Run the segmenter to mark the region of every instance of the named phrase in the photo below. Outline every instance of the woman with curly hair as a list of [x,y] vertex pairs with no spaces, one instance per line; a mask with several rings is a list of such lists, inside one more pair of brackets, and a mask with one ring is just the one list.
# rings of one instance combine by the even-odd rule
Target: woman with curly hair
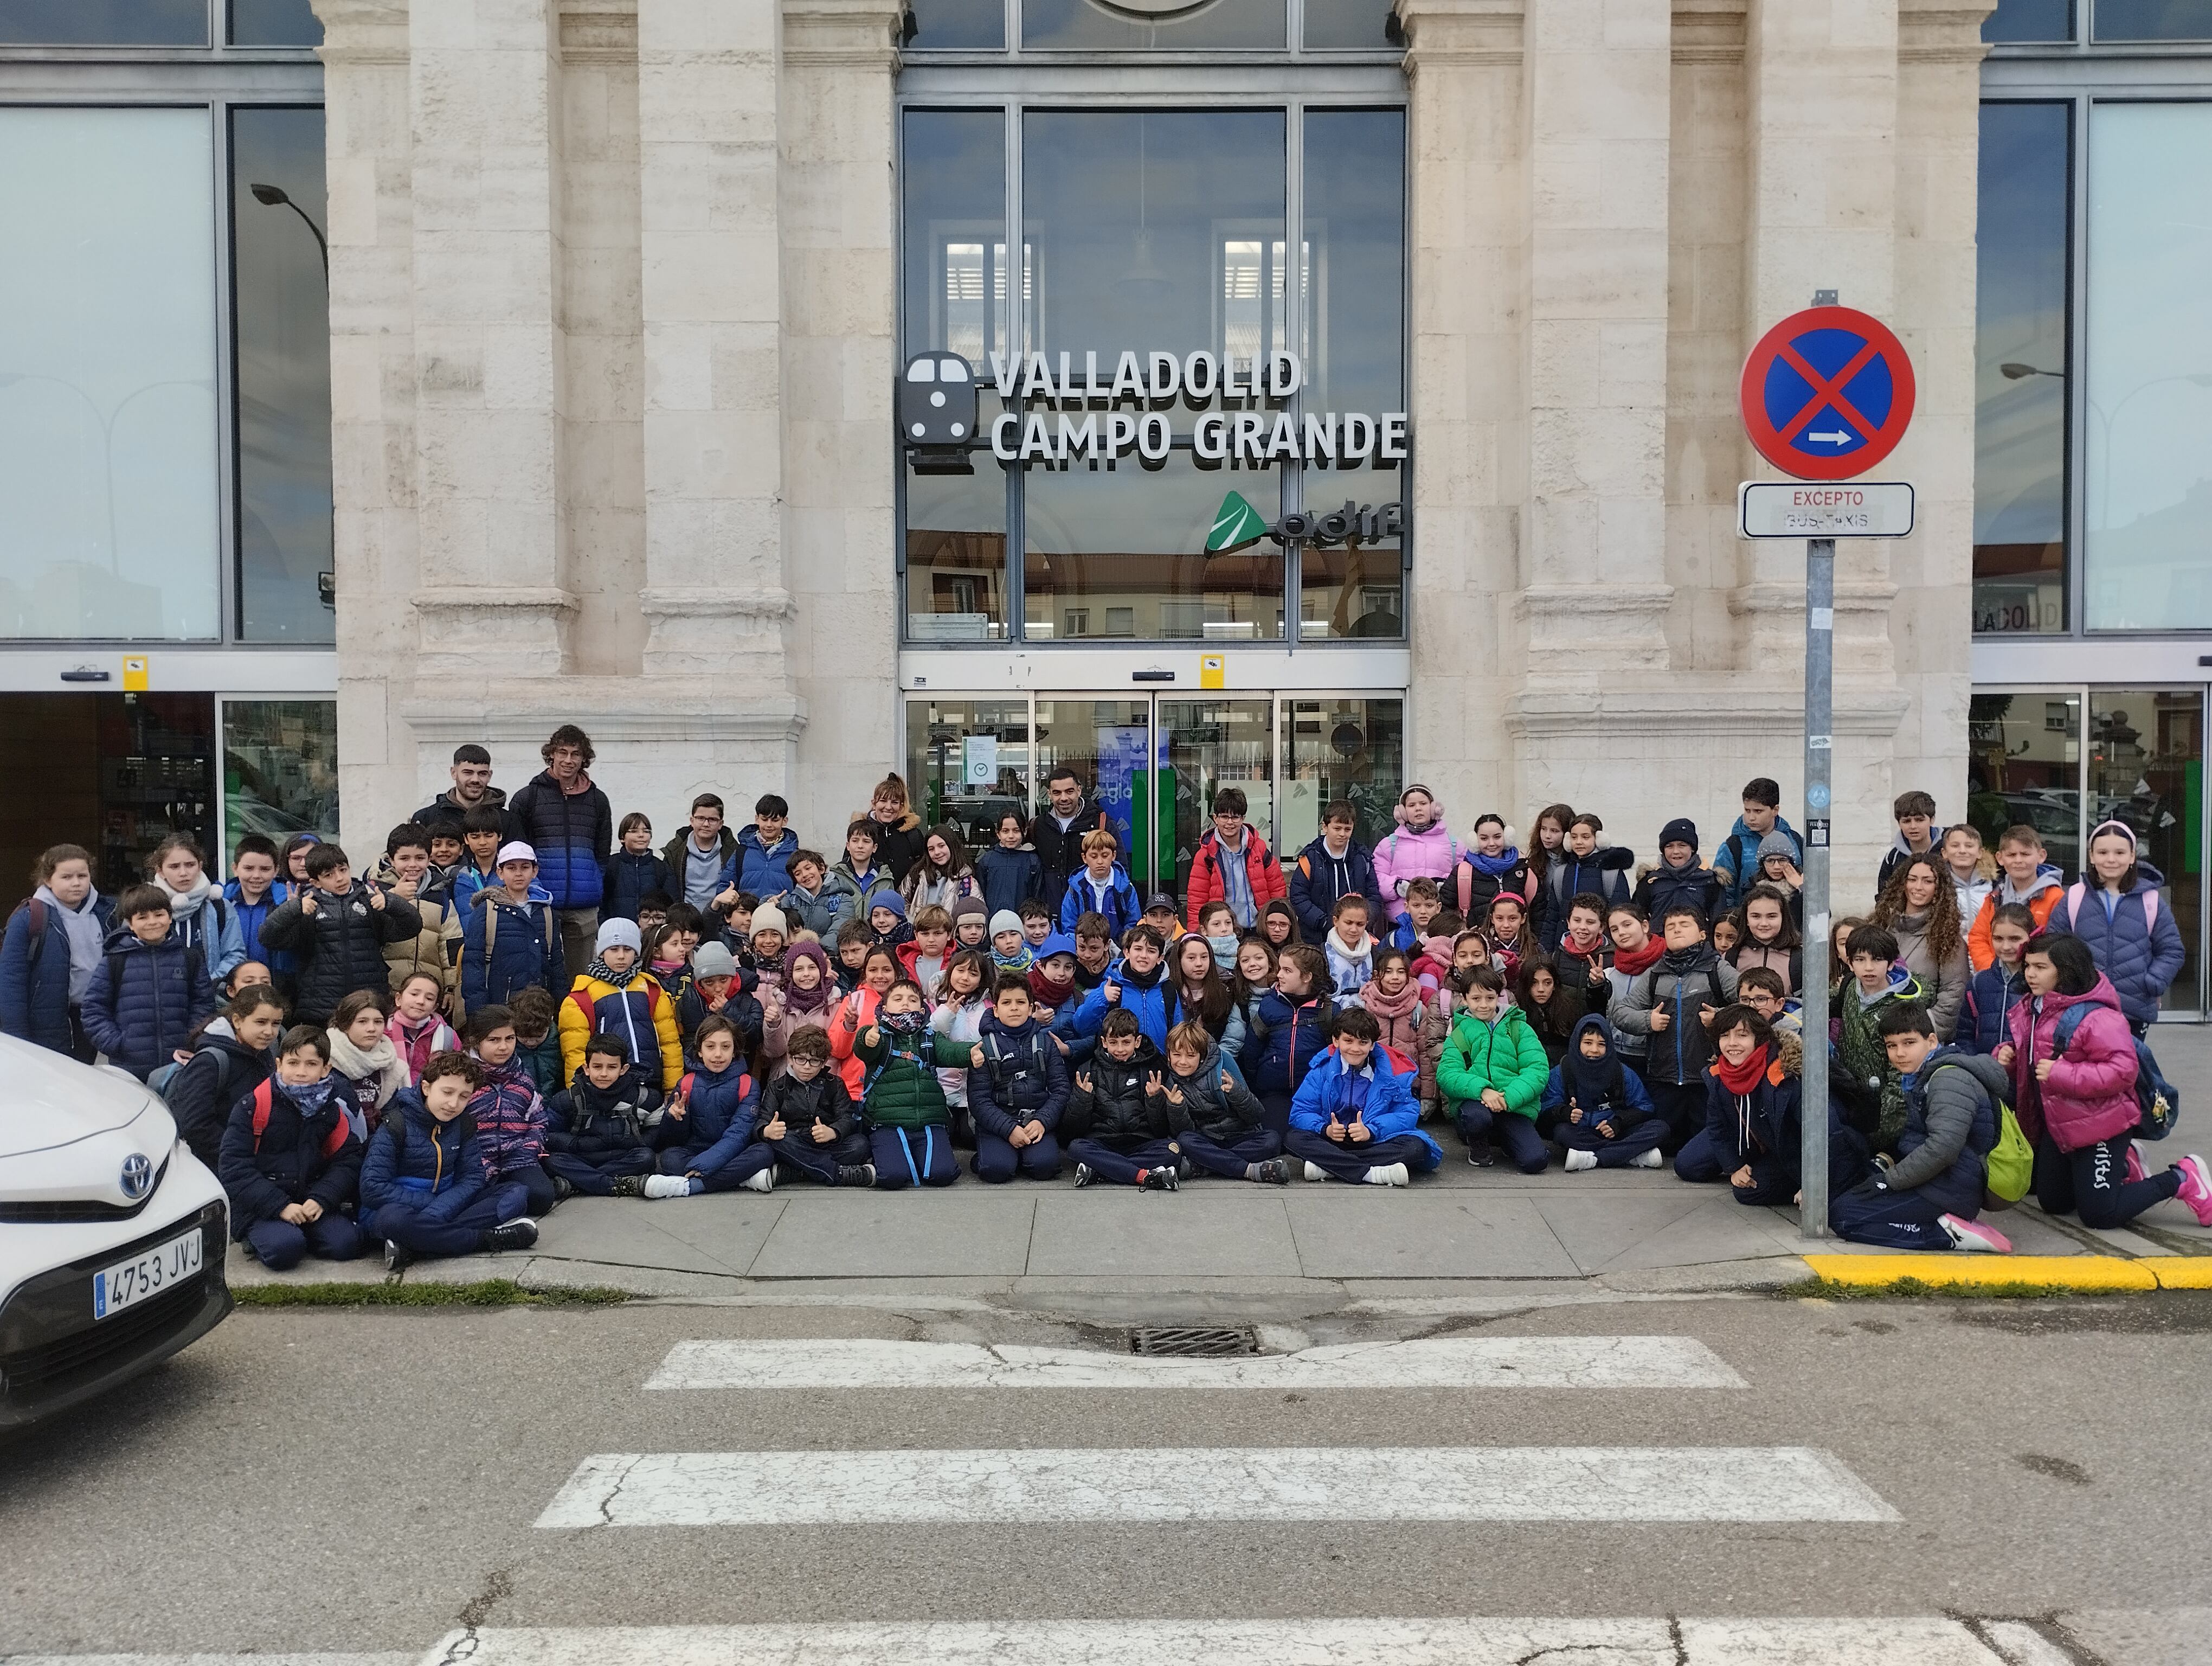
[[1950,1041],[1972,975],[1964,925],[1960,917],[1954,889],[1937,854],[1918,855],[1899,865],[1882,891],[1873,912],[1872,921],[1890,930],[1899,941],[1901,961],[1920,984],[1940,1043]]

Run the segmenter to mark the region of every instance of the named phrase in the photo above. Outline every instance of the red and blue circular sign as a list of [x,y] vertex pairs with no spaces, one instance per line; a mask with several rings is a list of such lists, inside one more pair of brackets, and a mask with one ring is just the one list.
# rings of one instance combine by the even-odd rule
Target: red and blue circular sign
[[1901,344],[1887,326],[1869,314],[1838,305],[1808,308],[1781,321],[1762,337],[1746,362],[1740,386],[1740,412],[1747,434],[1762,457],[1783,471],[1802,479],[1840,480],[1861,475],[1884,459],[1901,441],[1913,415],[1916,389],[1911,365]]

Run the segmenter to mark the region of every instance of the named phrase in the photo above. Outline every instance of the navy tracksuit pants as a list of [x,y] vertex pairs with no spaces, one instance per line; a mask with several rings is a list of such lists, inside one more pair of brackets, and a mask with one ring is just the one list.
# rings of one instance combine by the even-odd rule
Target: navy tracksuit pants
[[2033,1164],[2033,1189],[2038,1206],[2048,1213],[2078,1213],[2083,1225],[2097,1231],[2122,1226],[2150,1207],[2178,1195],[2180,1172],[2171,1168],[2136,1182],[2127,1181],[2127,1152],[2131,1141],[2124,1136],[2096,1143],[2071,1152],[2061,1152],[2046,1131],[2038,1142]]
[[1179,1137],[1183,1154],[1197,1167],[1214,1175],[1233,1179],[1244,1179],[1247,1165],[1278,1158],[1284,1149],[1281,1136],[1262,1126],[1229,1145],[1217,1142],[1197,1132]]
[[476,1253],[483,1248],[483,1235],[495,1226],[525,1213],[527,1194],[524,1186],[510,1179],[490,1185],[470,1204],[446,1219],[425,1219],[424,1208],[401,1203],[388,1204],[374,1212],[371,1231],[375,1234],[419,1257],[448,1257]]
[[1550,1163],[1550,1153],[1544,1139],[1530,1118],[1510,1112],[1493,1113],[1478,1099],[1460,1102],[1454,1115],[1462,1137],[1471,1148],[1480,1142],[1504,1147],[1508,1158],[1521,1172],[1532,1175],[1543,1172]]
[[1670,1155],[1675,1154],[1704,1128],[1706,1116],[1706,1091],[1704,1080],[1678,1085],[1647,1077],[1645,1085],[1656,1115],[1663,1119],[1668,1128],[1660,1148]]
[[1325,1134],[1293,1128],[1284,1139],[1286,1155],[1322,1168],[1332,1179],[1352,1183],[1363,1182],[1369,1169],[1403,1163],[1412,1173],[1425,1172],[1436,1165],[1436,1157],[1425,1141],[1413,1133],[1357,1145],[1331,1141]]
[[1017,1149],[1006,1139],[978,1129],[972,1171],[981,1179],[992,1184],[1010,1182],[1018,1177],[1047,1182],[1058,1177],[1061,1163],[1061,1149],[1056,1137],[1049,1132],[1032,1144]]
[[1176,1139],[1157,1139],[1128,1145],[1109,1145],[1091,1137],[1079,1137],[1070,1141],[1067,1155],[1091,1170],[1098,1178],[1114,1183],[1135,1184],[1141,1174],[1157,1168],[1176,1169],[1185,1152]]
[[1900,1190],[1888,1189],[1878,1177],[1869,1177],[1832,1201],[1829,1217],[1833,1231],[1846,1241],[1903,1250],[1948,1250],[1951,1242],[1938,1222],[1947,1213],[1971,1219],[1976,1214],[1979,1201],[1948,1196],[1933,1186]]
[[260,1262],[273,1272],[294,1268],[308,1252],[325,1260],[342,1261],[357,1258],[367,1246],[353,1219],[334,1211],[301,1226],[274,1217],[252,1222],[246,1229],[246,1240]]
[[916,1130],[880,1126],[869,1133],[871,1158],[878,1170],[878,1188],[884,1189],[902,1189],[915,1186],[948,1186],[958,1178],[958,1165],[951,1147],[949,1126],[936,1123]]
[[611,1156],[596,1164],[572,1152],[549,1152],[543,1161],[553,1174],[568,1181],[576,1192],[589,1195],[613,1196],[613,1182],[617,1178],[634,1176],[641,1177],[654,1172],[654,1153],[647,1148],[639,1146]]
[[789,1133],[772,1146],[780,1165],[787,1166],[802,1179],[821,1184],[837,1184],[839,1168],[863,1166],[872,1159],[867,1137],[857,1132],[842,1140],[822,1145],[796,1133]]
[[532,1162],[514,1170],[502,1171],[491,1177],[495,1183],[511,1182],[520,1184],[526,1193],[526,1207],[522,1212],[533,1218],[544,1216],[554,1207],[557,1199],[552,1175],[539,1162]]
[[1600,1168],[1628,1166],[1640,1154],[1660,1147],[1669,1129],[1667,1123],[1657,1116],[1646,1117],[1630,1127],[1622,1126],[1630,1113],[1620,1113],[1612,1119],[1616,1136],[1608,1140],[1595,1132],[1595,1122],[1609,1118],[1586,1113],[1582,1123],[1569,1122],[1563,1115],[1554,1124],[1552,1136],[1567,1149],[1593,1152]]

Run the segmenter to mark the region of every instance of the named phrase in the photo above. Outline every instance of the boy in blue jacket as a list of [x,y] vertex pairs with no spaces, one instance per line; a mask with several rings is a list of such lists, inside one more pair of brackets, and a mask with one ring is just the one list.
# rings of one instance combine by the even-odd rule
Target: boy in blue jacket
[[1288,900],[1298,919],[1305,940],[1319,942],[1331,928],[1336,903],[1346,895],[1358,895],[1367,901],[1370,921],[1388,919],[1377,885],[1371,851],[1356,842],[1357,812],[1351,804],[1340,801],[1326,806],[1318,836],[1305,847],[1288,871]]
[[695,1039],[696,1065],[684,1075],[660,1126],[663,1146],[655,1172],[643,1178],[642,1195],[649,1199],[668,1199],[743,1188],[766,1194],[774,1189],[775,1157],[774,1147],[757,1138],[758,1101],[753,1080],[738,1057],[738,1029],[729,1018],[718,1015],[702,1019]]
[[1096,913],[1107,921],[1109,936],[1117,939],[1141,918],[1142,908],[1131,880],[1118,868],[1119,844],[1115,834],[1100,828],[1085,835],[1082,842],[1083,867],[1070,878],[1060,905],[1059,921],[1060,931],[1075,935],[1079,921],[1086,913]]
[[277,879],[277,854],[274,842],[263,835],[247,834],[240,837],[233,854],[234,876],[224,886],[222,895],[238,924],[246,960],[274,967],[275,951],[266,949],[260,941],[260,930],[270,912],[289,899],[292,887]]
[[1359,1006],[1336,1014],[1334,1047],[1317,1059],[1297,1091],[1284,1144],[1287,1157],[1304,1161],[1306,1178],[1404,1187],[1413,1173],[1431,1171],[1441,1164],[1441,1147],[1419,1128],[1419,1112],[1413,1093],[1414,1073],[1395,1073],[1387,1053],[1379,1047],[1380,1028],[1372,1013]]
[[363,1153],[337,1092],[341,1082],[330,1073],[328,1034],[318,1025],[296,1025],[279,1038],[277,1071],[236,1103],[229,1115],[219,1150],[218,1173],[230,1202],[232,1236],[271,1271],[289,1270],[310,1252],[332,1261],[351,1260],[362,1253],[362,1236],[343,1210],[355,1198]]
[[173,938],[168,896],[156,885],[131,886],[118,900],[115,913],[121,924],[106,934],[104,964],[94,972],[82,1000],[81,1013],[87,1037],[106,1059],[142,1079],[189,1047],[192,1030],[216,1009],[219,994],[206,975],[201,948]]
[[1769,836],[1779,832],[1790,844],[1794,863],[1802,866],[1802,847],[1795,830],[1779,813],[1780,787],[1773,779],[1762,777],[1747,781],[1741,793],[1742,812],[1715,856],[1711,869],[1723,883],[1722,909],[1740,907],[1753,885],[1759,882],[1761,864],[1760,848]]
[[1138,1018],[1142,1033],[1164,1052],[1171,1018],[1164,955],[1165,944],[1159,933],[1150,925],[1138,924],[1128,930],[1122,958],[1083,1000],[1077,1013],[1075,1027],[1079,1034],[1094,1037],[1099,1034],[1106,1012],[1116,1007],[1132,1012]]
[[788,826],[789,806],[782,797],[769,793],[757,800],[755,821],[735,834],[736,847],[720,877],[719,904],[733,891],[768,898],[786,891],[791,885],[790,864],[800,844],[795,833]]
[[557,1002],[564,965],[550,892],[536,884],[537,861],[533,847],[514,841],[497,852],[497,884],[476,891],[465,909],[462,935],[460,990],[465,1012],[488,1005],[512,1006],[517,996],[531,988],[543,989]]
[[449,1051],[432,1055],[416,1086],[399,1091],[391,1101],[360,1164],[361,1228],[373,1238],[382,1238],[386,1268],[399,1272],[417,1256],[446,1257],[475,1253],[529,1249],[538,1241],[537,1223],[524,1213],[527,1194],[519,1182],[487,1180],[475,1123],[465,1113],[470,1099],[483,1081],[482,1067],[465,1054]]
[[1026,973],[1002,972],[995,982],[993,1011],[982,1019],[977,1050],[981,1061],[968,1072],[969,1104],[976,1126],[976,1148],[971,1171],[986,1183],[1004,1183],[1020,1176],[1041,1181],[1056,1178],[1061,1162],[1056,1132],[1070,1094],[1068,1067],[1048,1030],[1031,1017],[1031,997]]
[[1649,1095],[1634,1073],[1625,1068],[1611,1046],[1607,1022],[1601,1014],[1588,1014],[1576,1023],[1560,1063],[1551,1071],[1539,1107],[1551,1120],[1551,1134],[1565,1149],[1564,1166],[1569,1173],[1600,1167],[1660,1167],[1662,1161],[1658,1149],[1668,1129],[1665,1119],[1655,1114]]

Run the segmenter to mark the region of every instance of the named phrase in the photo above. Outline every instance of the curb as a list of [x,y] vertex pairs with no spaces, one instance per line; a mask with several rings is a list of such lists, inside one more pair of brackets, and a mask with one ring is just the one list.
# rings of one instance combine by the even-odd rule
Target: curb
[[1803,1258],[1816,1277],[1838,1284],[1867,1287],[1889,1286],[1905,1281],[1942,1286],[2037,1286],[2093,1292],[2212,1289],[2212,1256],[2181,1256],[2131,1259],[2102,1256],[2000,1256],[1975,1254],[1909,1254],[1887,1256],[1808,1256]]

